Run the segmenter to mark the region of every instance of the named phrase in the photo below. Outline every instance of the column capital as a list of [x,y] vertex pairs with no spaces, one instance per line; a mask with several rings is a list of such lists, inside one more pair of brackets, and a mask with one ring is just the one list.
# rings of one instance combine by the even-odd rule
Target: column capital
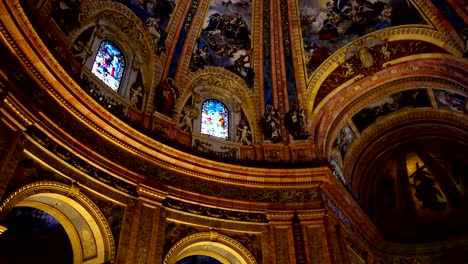
[[145,185],[140,184],[137,188],[137,192],[139,196],[139,198],[145,200],[145,202],[152,203],[158,203],[158,204],[167,197],[167,192],[162,191]]

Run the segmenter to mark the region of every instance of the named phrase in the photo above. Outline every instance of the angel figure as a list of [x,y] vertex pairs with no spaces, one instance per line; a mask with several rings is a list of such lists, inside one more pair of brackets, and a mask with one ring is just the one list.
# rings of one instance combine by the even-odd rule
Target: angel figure
[[240,127],[237,127],[238,132],[240,132],[239,141],[239,142],[248,146],[252,145],[251,144],[250,140],[248,139],[248,135],[252,134],[247,125],[242,126],[244,127],[238,126]]
[[83,41],[77,41],[76,44],[73,44],[72,47],[76,53],[72,56],[76,58],[82,59],[82,62],[80,63],[84,64],[86,60],[92,53],[91,49],[89,48],[88,43],[83,43]]
[[382,45],[386,43],[384,41],[374,37],[369,37],[367,38],[361,39],[356,42],[356,44],[352,45],[348,50],[346,54],[345,61],[349,59],[354,56],[360,60],[361,62],[362,67],[367,68],[369,68],[368,69],[372,67],[374,63],[374,59],[371,53],[371,48],[378,45]]
[[143,96],[143,89],[141,85],[141,84],[137,83],[139,84],[134,85],[136,86],[136,88],[132,88],[131,91],[130,101],[132,105],[132,106],[136,106],[139,100],[140,99],[138,98]]

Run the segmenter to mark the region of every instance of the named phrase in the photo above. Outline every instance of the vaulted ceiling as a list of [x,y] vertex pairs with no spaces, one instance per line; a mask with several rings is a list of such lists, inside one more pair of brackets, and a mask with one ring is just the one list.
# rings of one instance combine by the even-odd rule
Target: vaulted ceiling
[[[363,208],[385,236],[396,241],[440,238],[464,228],[466,210],[468,114],[468,66],[466,56],[468,34],[466,28],[467,12],[462,3],[451,4],[419,0],[285,1],[220,0],[138,1],[13,1],[2,1],[6,11],[18,17],[18,26],[9,20],[2,20],[3,28],[30,36],[27,41],[4,37],[5,42],[16,42],[50,86],[49,93],[78,120],[77,125],[86,126],[119,148],[141,158],[133,164],[120,163],[133,177],[145,177],[152,172],[141,169],[151,160],[167,170],[188,171],[195,178],[227,185],[248,179],[250,186],[311,183],[324,165],[357,197]],[[140,80],[144,87],[144,96],[138,109],[129,111],[145,124],[157,123],[174,134],[184,109],[194,104],[197,96],[212,97],[230,103],[250,125],[252,146],[242,146],[241,158],[245,158],[250,167],[206,160],[185,151],[169,148],[174,141],[184,141],[181,137],[171,138],[172,142],[155,142],[107,111],[82,88],[73,74],[73,67],[81,68],[80,63],[65,64],[59,54],[78,55],[72,48],[80,42],[89,43],[96,37],[114,41],[132,60],[127,62],[128,70],[138,73],[127,85]],[[158,86],[171,78],[178,95],[171,112],[157,111]],[[72,121],[58,121],[62,116],[53,112],[57,119],[52,122],[83,143],[92,145],[94,141],[79,137],[80,131]],[[268,134],[265,124],[270,108],[280,115],[278,141]],[[299,129],[289,125],[287,118],[293,109],[302,110],[306,117]],[[91,150],[109,160],[121,158],[103,144]],[[254,166],[269,161],[266,166],[282,165],[268,176]],[[427,233],[447,223],[451,219],[457,219],[453,225]],[[169,184],[176,182],[171,176],[158,175]],[[46,35],[49,28],[59,29],[60,35]],[[52,49],[58,42],[69,49]],[[93,64],[85,57],[83,67]],[[121,97],[129,97],[131,91],[127,89]],[[213,145],[224,145],[214,140]]]

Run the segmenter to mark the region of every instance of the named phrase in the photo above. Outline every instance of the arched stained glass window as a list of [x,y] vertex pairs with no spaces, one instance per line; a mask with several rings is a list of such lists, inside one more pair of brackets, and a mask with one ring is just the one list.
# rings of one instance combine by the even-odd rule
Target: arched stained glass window
[[222,102],[213,99],[209,99],[202,103],[201,124],[201,134],[203,134],[223,139],[229,139],[229,112],[226,106]]
[[122,78],[125,67],[125,58],[121,51],[115,44],[107,40],[101,41],[101,43],[94,62],[92,69],[92,73],[94,74],[107,85],[113,90],[117,92],[119,88]]

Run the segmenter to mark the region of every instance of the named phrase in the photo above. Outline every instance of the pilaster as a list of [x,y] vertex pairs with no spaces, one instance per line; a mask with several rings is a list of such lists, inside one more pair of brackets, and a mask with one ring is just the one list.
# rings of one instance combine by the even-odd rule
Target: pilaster
[[305,261],[302,263],[313,264],[319,264],[332,263],[330,258],[329,249],[328,238],[326,234],[325,221],[324,221],[326,213],[325,209],[314,209],[316,210],[298,211],[297,214],[299,221],[300,227],[302,230],[302,239],[304,247],[304,251]]
[[149,263],[160,263],[163,257],[157,254],[157,249],[163,246],[158,241],[159,234],[163,231],[161,227],[164,220],[161,216],[162,209],[162,200],[168,195],[161,191],[140,184],[138,191],[139,196],[134,205],[128,208],[125,213],[125,219],[123,225],[121,237],[127,237],[128,239],[120,242],[117,258],[117,263],[134,263],[138,264]]
[[2,199],[5,194],[7,188],[11,183],[12,178],[18,163],[23,156],[23,152],[24,140],[20,132],[12,130],[12,129],[2,122],[0,120],[0,199]]
[[271,250],[272,256],[271,254],[272,263],[281,264],[295,264],[296,262],[295,250],[293,232],[292,219],[294,215],[294,212],[275,211],[271,211],[266,213],[269,220],[270,240]]

